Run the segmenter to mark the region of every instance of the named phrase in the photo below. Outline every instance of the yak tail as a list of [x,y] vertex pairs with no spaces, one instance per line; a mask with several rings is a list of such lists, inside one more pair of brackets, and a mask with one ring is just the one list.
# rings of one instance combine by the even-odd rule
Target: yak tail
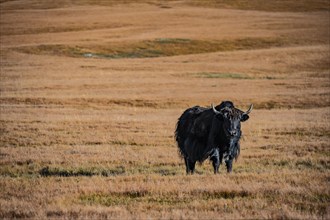
[[179,155],[183,158],[184,158],[186,154],[184,150],[184,141],[182,137],[180,137],[180,133],[181,133],[179,128],[180,126],[180,121],[179,119],[176,125],[176,129],[174,134],[175,138],[176,141],[178,145],[178,149]]

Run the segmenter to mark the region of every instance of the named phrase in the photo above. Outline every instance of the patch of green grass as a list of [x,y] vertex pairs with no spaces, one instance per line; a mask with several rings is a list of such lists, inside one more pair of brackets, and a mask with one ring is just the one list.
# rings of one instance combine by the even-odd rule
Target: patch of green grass
[[156,195],[158,194],[153,195],[149,193],[145,194],[139,194],[133,195],[125,193],[112,193],[108,194],[99,194],[83,195],[78,198],[83,204],[90,205],[114,206],[117,205],[130,205],[136,203],[142,203],[151,205],[151,204],[155,205],[156,204],[161,205],[172,206],[176,206],[182,204],[188,203],[188,200],[185,198],[179,198],[175,196],[171,195]]
[[102,167],[88,166],[88,165],[76,167],[62,165],[60,166],[46,166],[39,163],[19,162],[14,163],[16,164],[3,164],[0,169],[0,176],[7,176],[15,178],[20,177],[43,177],[58,176],[62,177],[83,176],[102,176],[106,177],[123,175],[144,174],[157,174],[163,176],[169,176],[184,175],[184,167],[180,166],[166,165],[152,165],[134,164],[126,166],[119,165],[111,167],[103,166]]
[[90,205],[96,204],[105,206],[122,205],[127,205],[133,202],[143,201],[141,200],[148,195],[147,191],[140,190],[142,191],[133,191],[119,192],[115,192],[108,194],[99,194],[81,195],[79,198],[80,201],[85,204]]
[[330,131],[324,128],[312,127],[311,127],[307,129],[305,128],[295,128],[290,130],[278,131],[274,133],[277,135],[286,135],[300,137],[314,137],[312,136],[319,138],[323,137],[330,138]]
[[[65,0],[47,1],[41,0],[35,0],[33,1],[21,2],[17,4],[7,5],[6,4],[4,8],[7,10],[13,10],[34,9],[49,9],[62,8],[76,6],[86,6],[90,5],[105,6],[109,7],[118,5],[123,4],[141,3],[148,4],[154,4],[154,5],[160,2],[159,0],[105,0],[81,0],[77,1]],[[8,1],[14,1],[12,0],[0,0],[0,4]],[[174,1],[172,0],[166,0],[169,1]]]
[[75,57],[96,58],[107,58],[111,59],[132,58],[146,58],[161,57],[194,54],[215,52],[226,51],[245,50],[266,48],[282,46],[288,44],[289,41],[278,38],[247,38],[231,40],[198,40],[174,38],[159,38],[152,40],[148,40],[136,42],[124,42],[99,46],[92,45],[86,46],[51,45],[43,45],[17,48],[18,51],[31,54],[51,55],[55,55]]
[[180,166],[164,165],[144,165],[140,164],[142,165],[135,165],[129,168],[127,168],[126,172],[130,174],[158,174],[162,176],[169,176],[182,175],[184,172],[184,167]]
[[42,168],[39,172],[40,175],[45,177],[50,176],[60,176],[64,177],[77,176],[92,176],[96,175],[107,176],[114,176],[121,175],[125,173],[125,167],[121,166],[116,167],[111,169],[91,167],[84,167],[72,168],[52,167],[46,167]]
[[320,171],[321,172],[329,170],[330,166],[330,162],[322,159],[312,160],[308,158],[303,158],[305,159],[291,160],[287,159],[275,160],[264,160],[260,161],[260,163],[266,166],[271,167],[276,167],[280,169],[305,170],[307,169]]
[[177,170],[170,169],[166,169],[167,168],[163,169],[159,169],[155,171],[157,173],[163,176],[177,175],[178,174]]
[[180,43],[187,43],[185,44],[191,43],[192,40],[191,39],[179,38],[157,38],[156,37],[155,42],[163,44],[167,44]]
[[22,47],[17,49],[17,51],[30,54],[51,55],[64,55],[71,56],[75,57],[80,56],[85,52],[83,48],[76,46],[70,46],[55,44],[51,44],[53,45],[41,45],[29,47]]
[[313,169],[321,171],[326,171],[330,169],[330,162],[326,160],[318,160],[304,159],[300,159],[295,162],[295,167],[302,170],[307,169]]
[[211,72],[203,72],[194,74],[196,77],[205,78],[219,78],[224,79],[228,78],[235,79],[253,79],[253,78],[243,74],[237,73],[229,73]]
[[222,199],[233,199],[239,197],[244,198],[242,197],[247,197],[251,196],[249,192],[244,190],[240,191],[229,191],[225,190],[217,191],[202,191],[199,190],[191,192],[192,197],[193,196],[197,196],[203,198],[203,200]]
[[268,189],[270,190],[265,190],[261,192],[263,198],[267,199],[269,203],[284,203],[298,211],[302,213],[312,213],[321,216],[325,217],[327,210],[327,205],[329,202],[329,195],[325,193],[313,192],[314,191],[304,192],[295,192],[293,191],[285,193],[280,193],[280,190],[272,190]]
[[74,167],[62,165],[63,166],[45,166],[38,163],[25,163],[21,164],[18,162],[15,164],[7,164],[3,165],[0,169],[0,176],[7,176],[15,178],[20,177],[36,177],[40,176],[44,177],[57,176],[63,177],[82,176],[102,176],[106,177],[113,176],[125,175],[142,174],[157,174],[163,176],[171,176],[182,175],[184,172],[184,167],[180,166],[164,165],[152,165],[134,164],[130,166],[125,166],[119,165],[112,167],[102,167],[88,166]]
[[173,176],[177,175],[182,174],[183,168],[184,167],[174,166],[155,166],[154,168],[153,166],[152,172],[158,174],[162,175],[163,176]]
[[275,1],[253,0],[205,0],[201,1],[189,0],[187,4],[200,7],[205,7],[226,8],[244,10],[254,10],[276,12],[289,12],[293,11],[293,12],[316,11],[330,11],[330,5],[328,0],[316,0],[312,1],[308,0],[279,0]]
[[17,163],[7,164],[2,164],[0,170],[0,176],[6,176],[14,178],[21,177],[33,177],[38,176],[37,172],[35,171],[38,169],[38,165],[33,163],[26,163],[20,164],[20,162],[15,162]]
[[[199,7],[225,8],[245,10],[257,10],[264,11],[281,12],[292,11],[296,12],[305,11],[309,11],[330,10],[329,2],[326,0],[280,0],[274,1],[252,0],[200,0],[202,1],[194,0],[184,0],[183,4]],[[18,4],[5,5],[4,8],[7,10],[40,9],[50,9],[67,7],[71,7],[75,5],[80,6],[90,5],[107,6],[113,6],[123,4],[141,3],[146,4],[156,5],[162,8],[170,8],[170,6],[163,4],[176,0],[169,0],[165,1],[161,0],[96,0],[87,0],[71,1],[63,0],[51,1],[36,0],[32,1],[28,1],[27,3],[21,2]],[[0,3],[4,3],[11,0],[0,0]]]
[[81,195],[79,197],[80,202],[87,205],[101,205],[105,206],[124,205],[130,205],[136,203],[142,203],[151,205],[174,206],[186,205],[195,200],[196,199],[206,201],[222,199],[226,199],[231,200],[235,198],[243,198],[251,196],[249,192],[243,190],[241,191],[225,191],[227,190],[219,191],[195,190],[193,191],[179,194],[177,193],[162,193],[150,192],[143,190],[139,191],[134,191],[114,192],[106,194],[98,193],[93,194]]
[[[2,29],[2,35],[23,35],[30,34],[51,33],[71,32],[84,31],[85,31],[101,29],[109,29],[123,27],[128,25],[122,24],[114,24],[112,25],[100,25],[80,26],[60,27],[56,26],[38,27],[30,27],[22,28],[8,27],[8,26]],[[91,40],[86,40],[89,41]]]

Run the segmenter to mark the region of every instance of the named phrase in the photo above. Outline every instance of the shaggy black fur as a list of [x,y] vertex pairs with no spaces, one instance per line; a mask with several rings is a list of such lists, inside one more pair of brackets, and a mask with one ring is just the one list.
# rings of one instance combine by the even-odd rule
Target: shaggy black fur
[[223,158],[226,160],[227,172],[231,172],[233,159],[238,158],[240,151],[240,146],[239,142],[241,135],[240,122],[246,121],[249,117],[246,113],[234,107],[233,103],[229,101],[224,101],[214,109],[197,106],[187,109],[184,112],[178,120],[175,135],[180,154],[185,160],[187,174],[195,172],[195,164],[197,161],[201,163],[208,158],[213,162],[214,173],[218,173],[218,170]]

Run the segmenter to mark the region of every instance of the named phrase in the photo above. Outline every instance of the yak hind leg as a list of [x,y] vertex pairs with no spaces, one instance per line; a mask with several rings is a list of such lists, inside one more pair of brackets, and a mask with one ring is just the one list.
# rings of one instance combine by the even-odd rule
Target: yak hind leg
[[196,162],[194,162],[190,160],[187,158],[185,158],[186,169],[186,173],[187,175],[192,174],[194,173],[195,167]]

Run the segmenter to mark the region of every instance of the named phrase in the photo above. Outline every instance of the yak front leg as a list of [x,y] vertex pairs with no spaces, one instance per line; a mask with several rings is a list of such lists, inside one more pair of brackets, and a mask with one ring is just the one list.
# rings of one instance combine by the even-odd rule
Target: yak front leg
[[212,159],[212,163],[214,170],[214,174],[220,173],[219,172],[219,168],[221,161],[220,157],[219,150],[217,147],[215,150],[214,148],[214,151],[210,158],[211,161]]
[[227,169],[227,172],[230,173],[232,172],[232,168],[233,158],[232,159],[230,155],[229,158],[229,159],[225,161]]

